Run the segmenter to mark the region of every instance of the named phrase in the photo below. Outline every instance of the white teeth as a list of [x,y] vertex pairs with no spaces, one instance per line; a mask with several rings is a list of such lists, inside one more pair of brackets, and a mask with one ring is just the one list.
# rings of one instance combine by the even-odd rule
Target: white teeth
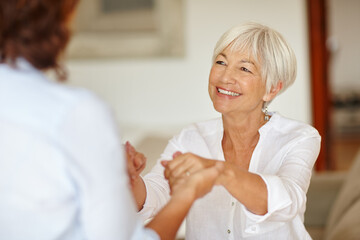
[[218,88],[217,89],[219,93],[231,96],[238,96],[241,94],[233,92],[225,90]]

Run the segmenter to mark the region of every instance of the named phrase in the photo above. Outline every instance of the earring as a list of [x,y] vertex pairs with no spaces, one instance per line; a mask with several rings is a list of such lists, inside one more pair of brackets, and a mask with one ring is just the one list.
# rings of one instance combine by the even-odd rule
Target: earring
[[266,106],[265,109],[264,113],[265,115],[264,119],[265,121],[269,121],[270,117],[268,113],[268,109]]

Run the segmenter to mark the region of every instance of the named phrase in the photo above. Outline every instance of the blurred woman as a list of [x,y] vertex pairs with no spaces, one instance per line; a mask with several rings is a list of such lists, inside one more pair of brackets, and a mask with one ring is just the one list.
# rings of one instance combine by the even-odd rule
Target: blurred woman
[[[169,142],[160,160],[172,160],[159,162],[144,179],[138,176],[139,171],[134,171],[132,177],[135,183],[133,188],[141,215],[145,218],[151,217],[167,202],[169,195],[168,179],[171,187],[178,179],[189,177],[201,170],[221,163],[225,169],[217,178],[217,186],[207,195],[196,202],[189,213],[186,223],[186,239],[311,239],[303,224],[306,201],[306,193],[309,185],[312,169],[320,150],[320,136],[314,128],[306,124],[286,118],[275,112],[268,112],[267,107],[276,96],[287,89],[296,79],[296,59],[292,49],[280,34],[267,26],[255,23],[246,23],[229,30],[221,37],[215,47],[212,67],[210,72],[208,90],[215,110],[222,114],[221,118],[195,124],[186,128]],[[139,157],[135,165],[141,166]]]
[[65,80],[66,74],[60,61],[70,36],[69,25],[77,4],[77,0],[0,0],[0,234],[0,238],[9,240],[36,239],[98,239],[105,240],[120,239],[173,239],[181,223],[194,200],[206,194],[212,187],[220,171],[216,168],[206,170],[185,181],[178,181],[173,190],[173,197],[158,215],[144,228],[142,222],[137,218],[132,194],[130,190],[125,158],[114,121],[107,106],[90,92],[57,84],[49,80],[43,73],[47,70],[55,70],[58,79]]

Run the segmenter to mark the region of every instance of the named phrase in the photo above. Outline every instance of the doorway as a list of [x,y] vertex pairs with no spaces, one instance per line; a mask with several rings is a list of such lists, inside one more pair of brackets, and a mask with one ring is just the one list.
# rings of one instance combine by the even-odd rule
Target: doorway
[[360,150],[360,65],[358,61],[360,54],[360,29],[356,25],[360,20],[360,0],[308,0],[309,42],[310,50],[313,108],[313,122],[322,137],[322,142],[321,151],[315,167],[316,171],[331,170],[348,170],[355,156]]

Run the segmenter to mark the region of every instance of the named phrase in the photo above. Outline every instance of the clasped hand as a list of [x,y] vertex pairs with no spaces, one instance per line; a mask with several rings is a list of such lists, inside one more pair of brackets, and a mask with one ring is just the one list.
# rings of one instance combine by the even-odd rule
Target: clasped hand
[[[160,163],[165,167],[164,174],[165,178],[168,180],[172,196],[173,195],[182,196],[187,195],[195,199],[201,197],[210,191],[215,183],[218,177],[224,168],[223,164],[219,161],[203,158],[191,153],[182,154],[180,151],[173,154],[173,160],[169,161],[163,161]],[[129,142],[125,142],[125,146],[127,161],[127,169],[130,180],[131,186],[134,187],[136,181],[140,180],[140,174],[146,166],[146,157],[141,153],[136,151],[136,150]]]
[[[187,153],[183,154],[181,152],[177,152],[173,154],[173,160],[169,161],[161,161],[162,165],[165,167],[164,174],[165,178],[168,180],[170,187],[171,193],[177,190],[178,186],[182,184],[189,180],[191,182],[191,178],[196,178],[204,175],[205,170],[215,168],[217,172],[217,177],[223,169],[223,164],[219,161],[207,159],[196,155],[191,153]],[[202,179],[203,184],[212,184],[211,187],[215,183],[216,179],[208,179],[210,183],[206,183],[207,179]],[[196,188],[200,195],[205,193],[208,189],[204,186],[204,193],[201,189],[201,183],[200,186]],[[196,184],[194,179],[194,184]]]

